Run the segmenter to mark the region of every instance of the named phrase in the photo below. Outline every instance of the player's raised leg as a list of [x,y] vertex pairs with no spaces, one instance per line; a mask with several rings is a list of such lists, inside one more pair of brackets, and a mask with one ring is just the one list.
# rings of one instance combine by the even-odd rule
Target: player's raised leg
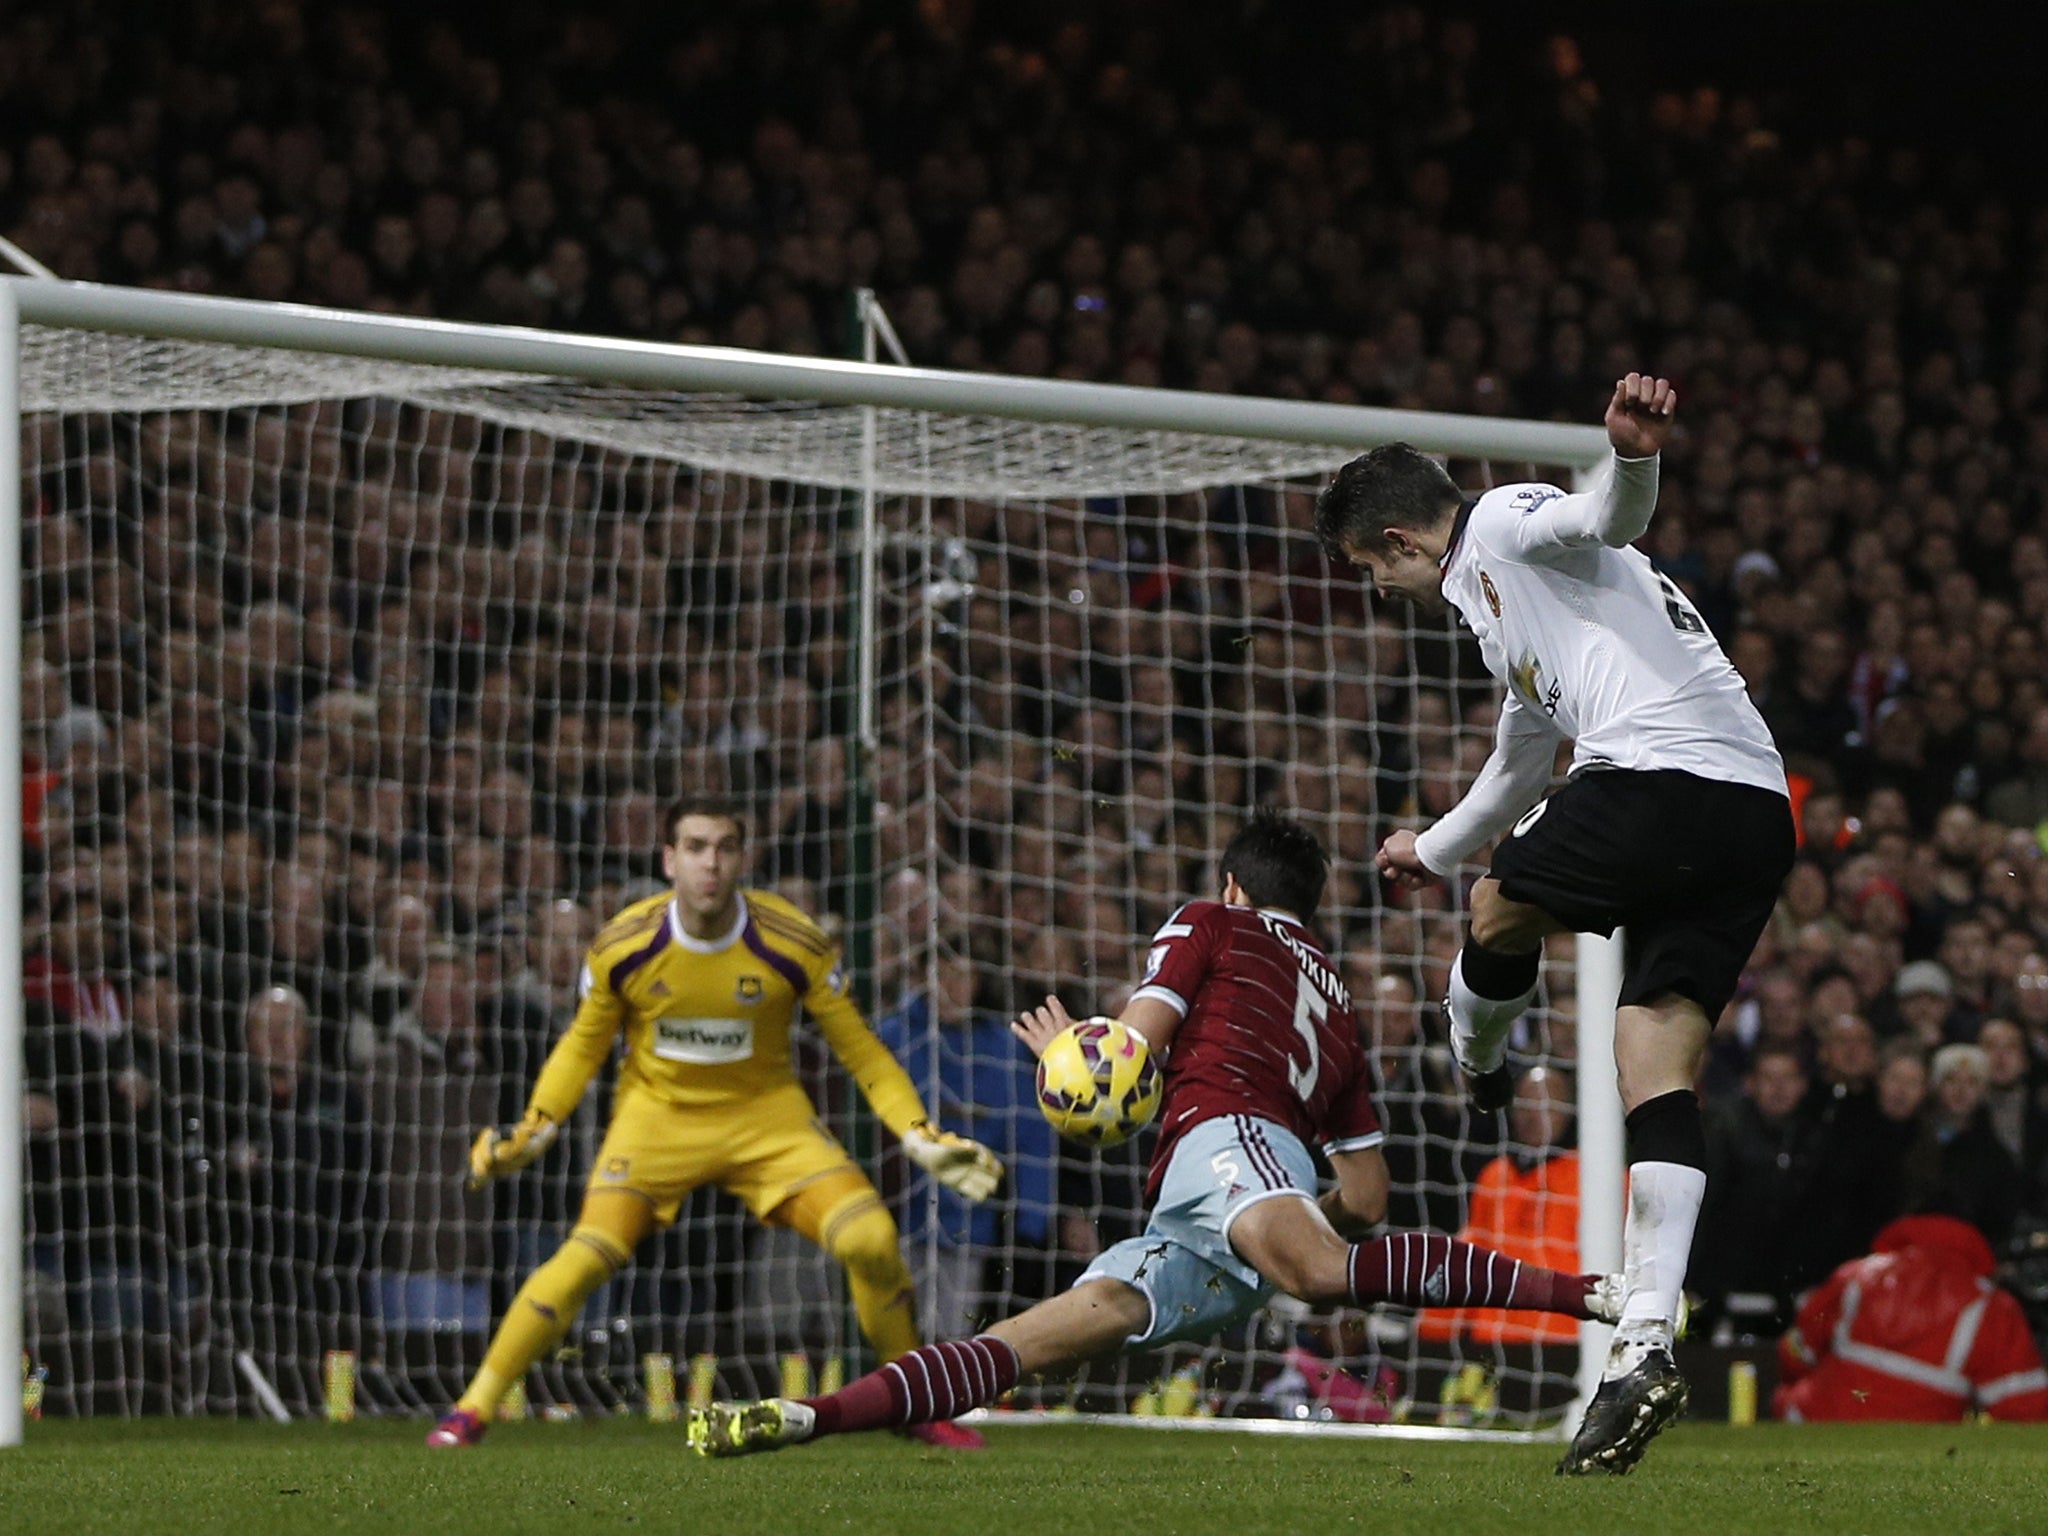
[[1444,1002],[1452,1048],[1475,1107],[1487,1112],[1507,1109],[1513,1094],[1513,1079],[1504,1058],[1509,1029],[1535,1000],[1544,937],[1564,929],[1539,908],[1505,898],[1497,880],[1487,877],[1476,883],[1472,896],[1472,919],[1465,942],[1454,962]]
[[1627,1118],[1629,1199],[1624,1235],[1624,1297],[1603,1380],[1558,1470],[1567,1474],[1629,1471],[1655,1435],[1683,1411],[1689,1394],[1673,1358],[1686,1267],[1706,1186],[1704,1133],[1699,1102],[1693,1086],[1711,1029],[1701,1005],[1670,993],[1648,1003],[1619,1008],[1616,1017],[1616,1063]]
[[997,1400],[1024,1377],[1116,1349],[1151,1323],[1151,1303],[1139,1289],[1117,1280],[1095,1279],[1037,1305],[971,1339],[922,1346],[822,1398],[714,1404],[690,1415],[688,1442],[701,1455],[724,1457],[781,1449],[827,1435],[940,1423]]
[[652,1229],[656,1218],[648,1199],[634,1192],[595,1191],[587,1195],[577,1223],[559,1250],[528,1277],[513,1300],[466,1392],[426,1437],[429,1448],[452,1448],[472,1445],[481,1439],[501,1398],[513,1383],[522,1379],[531,1365],[555,1348],[589,1296],[626,1264],[636,1246]]

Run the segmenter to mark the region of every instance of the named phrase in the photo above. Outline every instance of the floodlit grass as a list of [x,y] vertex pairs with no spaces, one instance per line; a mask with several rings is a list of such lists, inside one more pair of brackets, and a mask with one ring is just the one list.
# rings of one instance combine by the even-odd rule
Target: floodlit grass
[[1685,1427],[1665,1435],[1631,1478],[1567,1479],[1552,1476],[1555,1446],[1452,1445],[1148,1432],[1102,1427],[997,1428],[987,1454],[940,1453],[885,1436],[856,1437],[775,1456],[708,1464],[685,1453],[679,1427],[630,1422],[499,1427],[481,1449],[431,1454],[420,1446],[424,1423],[274,1426],[243,1423],[105,1422],[32,1424],[26,1447],[0,1453],[0,1525],[10,1532],[281,1533],[342,1531],[556,1533],[639,1528],[707,1533],[846,1531],[883,1533],[1052,1532],[1132,1536],[1367,1531],[1384,1536],[1689,1536],[2040,1533],[2048,1530],[2048,1428]]

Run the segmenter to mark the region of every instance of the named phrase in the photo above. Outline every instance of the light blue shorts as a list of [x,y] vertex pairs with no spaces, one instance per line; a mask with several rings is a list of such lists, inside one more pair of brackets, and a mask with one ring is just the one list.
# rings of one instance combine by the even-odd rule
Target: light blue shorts
[[1232,1251],[1228,1232],[1238,1216],[1256,1203],[1276,1197],[1315,1199],[1318,1182],[1311,1153],[1291,1131],[1262,1118],[1236,1115],[1207,1119],[1187,1133],[1175,1148],[1145,1233],[1112,1246],[1092,1263],[1076,1284],[1107,1278],[1128,1283],[1147,1297],[1153,1311],[1148,1326],[1125,1341],[1131,1349],[1209,1337],[1252,1314],[1276,1289]]

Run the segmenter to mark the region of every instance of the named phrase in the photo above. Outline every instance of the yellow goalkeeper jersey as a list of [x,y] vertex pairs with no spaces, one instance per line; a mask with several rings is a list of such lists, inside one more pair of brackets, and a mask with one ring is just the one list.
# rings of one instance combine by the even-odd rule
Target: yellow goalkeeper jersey
[[921,1098],[905,1071],[868,1027],[849,994],[835,945],[800,909],[768,891],[741,891],[732,928],[715,940],[698,940],[685,933],[669,893],[624,907],[600,932],[588,952],[577,1015],[548,1056],[529,1103],[559,1123],[567,1119],[623,1030],[626,1051],[619,1081],[620,1096],[646,1093],[684,1109],[729,1110],[792,1083],[790,1034],[800,1005],[809,1013],[880,1119],[897,1135],[926,1116]]

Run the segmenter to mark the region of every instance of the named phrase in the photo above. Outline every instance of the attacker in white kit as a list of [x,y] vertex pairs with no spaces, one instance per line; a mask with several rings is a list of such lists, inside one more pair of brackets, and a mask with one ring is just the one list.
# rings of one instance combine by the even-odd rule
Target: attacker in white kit
[[[1677,397],[1668,381],[1632,373],[1617,384],[1604,419],[1614,457],[1589,491],[1573,494],[1546,483],[1510,484],[1469,499],[1436,462],[1405,443],[1379,447],[1346,464],[1317,501],[1317,532],[1328,553],[1366,570],[1377,592],[1437,611],[1449,605],[1477,637],[1487,668],[1507,686],[1493,752],[1464,799],[1425,832],[1395,831],[1377,853],[1381,874],[1407,888],[1453,876],[1462,860],[1506,832],[1470,899],[1471,922],[1444,1000],[1454,1051],[1477,1107],[1504,1108],[1512,1089],[1504,1058],[1508,1029],[1534,998],[1543,938],[1556,932],[1624,930],[1624,975],[1615,1027],[1616,1065],[1628,1123],[1630,1201],[1625,1232],[1626,1298],[1603,1382],[1559,1471],[1626,1473],[1687,1399],[1671,1354],[1684,1273],[1705,1185],[1703,1132],[1694,1083],[1713,1023],[1729,999],[1794,860],[1795,838],[1782,760],[1739,675],[1682,592],[1630,544],[1645,532],[1657,500],[1659,454],[1673,426]],[[1545,799],[1559,738],[1575,745],[1568,783]]]

